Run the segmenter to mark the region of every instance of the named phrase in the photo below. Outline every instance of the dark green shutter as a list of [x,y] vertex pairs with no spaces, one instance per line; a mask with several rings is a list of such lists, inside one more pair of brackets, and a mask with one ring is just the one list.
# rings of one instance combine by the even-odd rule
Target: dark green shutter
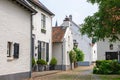
[[41,43],[42,42],[38,41],[38,59],[41,59]]
[[49,43],[46,43],[46,60],[48,63],[49,59]]
[[20,44],[16,43],[14,45],[14,58],[19,58],[19,45]]

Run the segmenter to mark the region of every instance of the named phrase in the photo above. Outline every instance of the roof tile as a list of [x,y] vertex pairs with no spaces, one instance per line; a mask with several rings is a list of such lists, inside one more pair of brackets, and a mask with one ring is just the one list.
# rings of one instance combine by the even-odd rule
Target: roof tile
[[62,40],[64,36],[66,29],[64,29],[61,27],[52,27],[52,42],[62,42]]

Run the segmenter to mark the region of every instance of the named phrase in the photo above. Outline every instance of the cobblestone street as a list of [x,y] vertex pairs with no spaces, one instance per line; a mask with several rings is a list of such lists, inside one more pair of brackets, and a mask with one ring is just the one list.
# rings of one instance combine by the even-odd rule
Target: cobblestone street
[[82,66],[75,69],[71,71],[70,70],[68,71],[61,71],[57,73],[53,74],[51,74],[43,76],[37,76],[30,79],[28,80],[100,80],[98,76],[97,78],[97,76],[92,74],[93,65],[91,66]]

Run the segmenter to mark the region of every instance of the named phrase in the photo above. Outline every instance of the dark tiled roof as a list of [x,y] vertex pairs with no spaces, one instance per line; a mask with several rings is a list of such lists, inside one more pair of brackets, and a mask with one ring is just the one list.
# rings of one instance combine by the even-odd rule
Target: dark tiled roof
[[44,11],[51,15],[54,15],[51,11],[38,0],[27,0],[31,2],[40,8]]
[[62,29],[62,27],[52,27],[52,42],[62,42],[62,40],[64,36],[66,29]]
[[37,11],[35,10],[26,3],[25,0],[16,0],[16,2],[17,2],[29,10],[34,13],[37,13]]

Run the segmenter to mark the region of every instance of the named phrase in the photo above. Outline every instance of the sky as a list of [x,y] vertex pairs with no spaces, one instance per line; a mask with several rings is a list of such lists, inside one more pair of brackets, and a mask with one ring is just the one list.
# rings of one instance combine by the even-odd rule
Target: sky
[[52,24],[54,27],[57,20],[58,26],[62,24],[63,21],[66,16],[72,15],[72,17],[73,21],[77,24],[82,24],[84,21],[85,17],[92,15],[96,12],[98,11],[98,7],[97,4],[93,5],[90,3],[89,3],[85,0],[40,0],[40,2],[42,2],[49,10],[55,14],[54,18],[53,16],[53,22]]

